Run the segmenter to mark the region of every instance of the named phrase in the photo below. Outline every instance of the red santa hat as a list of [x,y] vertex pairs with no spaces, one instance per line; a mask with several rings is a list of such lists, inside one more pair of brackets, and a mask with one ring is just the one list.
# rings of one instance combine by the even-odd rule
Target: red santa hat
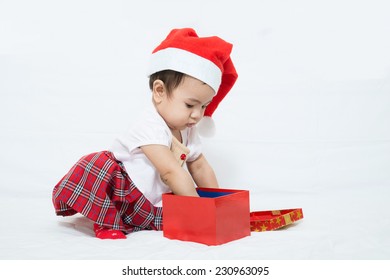
[[191,76],[204,82],[214,89],[216,93],[212,101],[207,107],[205,111],[204,117],[198,125],[201,133],[206,136],[214,133],[215,129],[214,124],[211,118],[220,103],[234,85],[238,76],[235,68],[230,56],[233,45],[216,36],[208,37],[199,37],[193,29],[189,28],[173,29],[166,38],[152,53],[148,73],[150,75],[163,70],[174,70]]

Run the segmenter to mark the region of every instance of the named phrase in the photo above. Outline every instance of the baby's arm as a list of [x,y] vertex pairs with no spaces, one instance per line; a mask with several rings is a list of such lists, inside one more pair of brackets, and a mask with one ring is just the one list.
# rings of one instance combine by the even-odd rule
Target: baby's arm
[[187,162],[187,166],[189,171],[191,174],[193,179],[197,185],[197,186],[201,187],[210,188],[217,188],[219,187],[216,176],[212,168],[202,153],[196,160],[191,162]]
[[193,196],[198,196],[198,195],[195,189],[193,181],[189,173],[184,169],[180,165],[174,157],[172,153],[168,147],[163,145],[146,145],[141,147],[141,149],[146,156],[152,163],[155,167],[159,173],[163,182],[170,187],[173,193],[178,195]]

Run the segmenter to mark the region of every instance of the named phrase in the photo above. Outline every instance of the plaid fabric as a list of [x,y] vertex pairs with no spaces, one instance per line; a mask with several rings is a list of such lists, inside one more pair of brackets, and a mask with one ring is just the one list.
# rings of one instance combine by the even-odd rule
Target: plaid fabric
[[53,203],[57,215],[66,216],[73,215],[79,212],[99,225],[123,231],[126,233],[142,230],[162,230],[162,208],[153,206],[137,188],[127,174],[122,163],[116,160],[111,152],[103,151],[85,156],[81,158],[61,180],[55,187],[53,191]]

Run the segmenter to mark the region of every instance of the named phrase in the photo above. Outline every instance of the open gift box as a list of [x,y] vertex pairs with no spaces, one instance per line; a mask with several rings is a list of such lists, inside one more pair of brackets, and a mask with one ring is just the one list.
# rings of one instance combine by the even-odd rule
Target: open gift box
[[250,212],[250,225],[251,231],[257,231],[255,232],[264,231],[269,231],[281,228],[293,223],[303,218],[303,212],[301,208],[294,209],[272,210],[265,211]]
[[249,197],[249,191],[243,190],[196,188],[200,197],[179,196],[170,193],[162,195],[163,207],[163,235],[168,238],[201,243],[208,245],[218,245],[251,235],[250,234],[250,220]]

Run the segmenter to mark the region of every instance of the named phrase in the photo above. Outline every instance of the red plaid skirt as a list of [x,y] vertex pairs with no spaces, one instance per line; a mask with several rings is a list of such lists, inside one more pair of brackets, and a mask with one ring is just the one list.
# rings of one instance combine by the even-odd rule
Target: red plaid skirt
[[95,222],[96,224],[129,233],[141,230],[162,230],[162,208],[153,206],[137,188],[130,178],[121,162],[115,159],[114,155],[108,151],[103,151],[85,156],[81,158],[61,180],[55,187],[53,191],[53,203],[57,215],[68,216],[80,213]]

